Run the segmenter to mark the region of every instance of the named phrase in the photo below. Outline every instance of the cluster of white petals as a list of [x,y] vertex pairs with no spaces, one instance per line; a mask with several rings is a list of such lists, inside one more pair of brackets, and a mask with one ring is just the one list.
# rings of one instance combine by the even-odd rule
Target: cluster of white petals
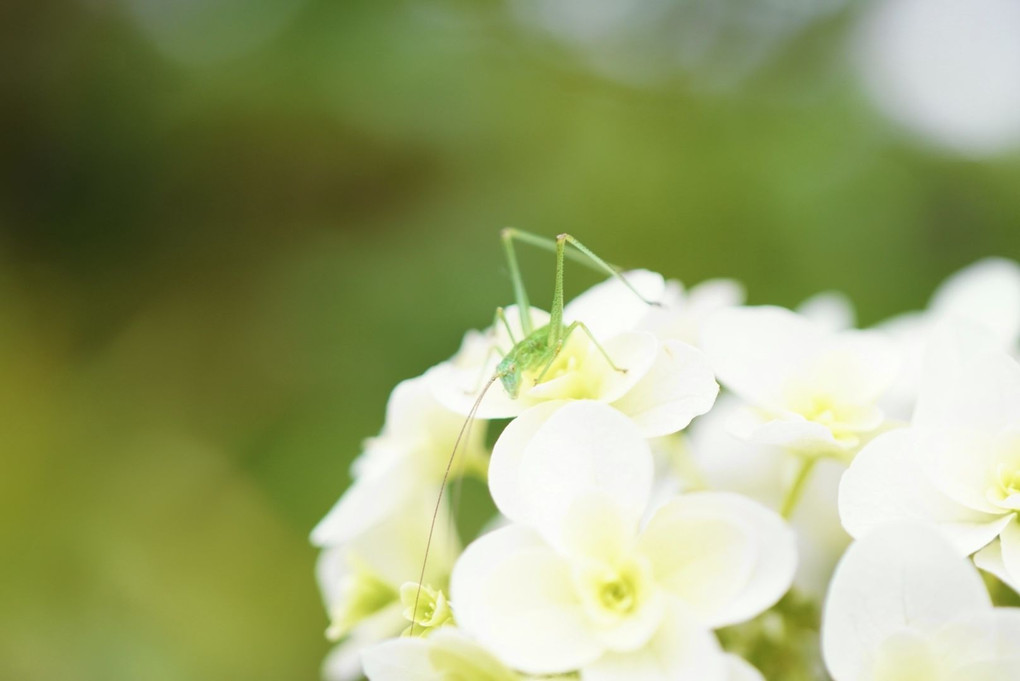
[[709,629],[749,619],[777,601],[790,586],[796,561],[793,535],[776,514],[736,494],[705,492],[677,496],[654,510],[646,524],[641,522],[650,502],[654,468],[650,447],[635,424],[608,406],[592,401],[579,401],[559,409],[532,410],[511,424],[497,443],[490,468],[490,487],[498,507],[512,523],[483,536],[467,548],[454,570],[451,592],[460,625],[513,667],[538,675],[581,670],[585,679],[632,679],[636,669],[655,669],[659,675],[643,678],[726,678],[726,663]]
[[[326,636],[339,643],[323,666],[328,681],[406,681],[578,679],[582,681],[750,681],[816,678],[823,663],[835,681],[885,681],[1014,678],[1020,668],[1020,613],[994,606],[974,563],[1003,594],[1020,585],[1020,269],[1009,260],[989,258],[951,277],[936,292],[927,310],[899,316],[871,329],[856,329],[854,308],[841,293],[818,293],[796,309],[747,305],[740,283],[715,279],[690,288],[642,269],[600,283],[563,306],[560,329],[546,326],[559,317],[523,304],[506,307],[488,330],[468,332],[455,356],[393,390],[382,433],[366,441],[347,490],[311,534],[321,551],[317,571],[330,622]],[[461,536],[442,487],[466,475],[484,479],[497,512],[478,536]]]
[[910,426],[880,436],[860,453],[841,480],[839,506],[845,528],[856,537],[892,520],[919,520],[938,526],[964,557],[980,550],[977,563],[1017,588],[1020,583],[1020,376],[1020,363],[990,340],[981,327],[962,322],[941,325],[928,345],[919,400]]
[[834,681],[956,681],[1003,681],[1016,678],[1020,664],[1020,608],[994,608],[979,574],[938,533],[923,526],[891,522],[875,530],[849,548],[833,576],[822,627],[822,644],[826,665]]
[[885,426],[887,420],[878,402],[896,376],[899,364],[893,345],[877,332],[851,330],[834,332],[825,325],[783,308],[766,306],[729,309],[713,316],[704,333],[704,346],[721,381],[750,407],[730,423],[736,435],[756,443],[778,446],[810,456],[838,453],[852,453],[865,441]]

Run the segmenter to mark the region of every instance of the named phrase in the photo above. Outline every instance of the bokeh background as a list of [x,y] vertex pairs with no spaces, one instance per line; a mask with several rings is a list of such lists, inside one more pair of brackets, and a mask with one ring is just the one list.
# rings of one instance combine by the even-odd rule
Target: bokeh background
[[[390,388],[453,353],[465,329],[486,325],[511,292],[496,233],[505,224],[548,236],[568,230],[612,262],[655,269],[690,283],[718,275],[743,279],[752,301],[792,305],[825,288],[851,295],[865,324],[923,304],[942,277],[984,255],[1020,256],[1020,94],[1019,19],[1011,0],[854,2],[850,0],[403,0],[35,0],[0,4],[0,633],[0,678],[13,680],[316,679],[327,645],[307,534],[340,494],[362,439],[378,432]],[[537,251],[521,255],[534,300],[546,305],[552,281],[552,257]],[[574,293],[598,279],[583,268],[572,268],[567,283]]]

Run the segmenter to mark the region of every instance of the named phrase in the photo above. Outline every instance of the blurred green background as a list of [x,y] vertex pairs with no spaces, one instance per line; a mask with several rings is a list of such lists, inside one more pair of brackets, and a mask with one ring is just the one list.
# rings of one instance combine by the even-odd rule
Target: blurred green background
[[[390,388],[452,354],[466,328],[485,326],[511,293],[496,234],[505,224],[548,235],[569,230],[612,262],[655,269],[690,283],[718,275],[745,280],[752,301],[792,305],[822,289],[838,288],[854,298],[864,324],[924,303],[939,279],[983,254],[1020,255],[1020,157],[1007,155],[980,162],[941,155],[898,134],[874,112],[847,66],[841,46],[856,10],[853,4],[791,32],[764,59],[733,77],[727,47],[743,45],[741,34],[721,39],[712,57],[644,82],[605,76],[567,43],[526,26],[499,0],[420,2],[290,1],[39,0],[0,5],[0,428],[0,678],[14,680],[315,679],[327,646],[307,534],[348,483],[347,468],[362,439],[378,432]],[[527,253],[524,266],[536,303],[548,303],[553,261],[545,253]],[[574,293],[598,278],[576,267],[567,273]]]

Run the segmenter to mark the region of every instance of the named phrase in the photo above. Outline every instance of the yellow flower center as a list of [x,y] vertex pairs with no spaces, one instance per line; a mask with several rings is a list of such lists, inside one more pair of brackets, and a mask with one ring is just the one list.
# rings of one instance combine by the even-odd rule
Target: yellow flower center
[[634,586],[628,581],[618,577],[609,581],[603,582],[599,590],[599,598],[602,605],[605,609],[621,614],[627,614],[633,610],[636,597]]
[[453,615],[443,591],[424,586],[419,587],[418,582],[409,582],[402,585],[400,592],[401,603],[405,606],[404,617],[412,623],[404,633],[424,636],[436,628],[444,625],[453,623]]
[[1020,436],[1015,436],[1007,440],[1002,449],[1002,455],[998,457],[991,478],[991,484],[985,497],[992,503],[1016,510],[1020,510]]
[[633,614],[640,608],[645,599],[649,578],[646,567],[634,560],[625,560],[613,565],[600,564],[587,566],[579,575],[579,587],[590,614],[597,620],[608,623]]

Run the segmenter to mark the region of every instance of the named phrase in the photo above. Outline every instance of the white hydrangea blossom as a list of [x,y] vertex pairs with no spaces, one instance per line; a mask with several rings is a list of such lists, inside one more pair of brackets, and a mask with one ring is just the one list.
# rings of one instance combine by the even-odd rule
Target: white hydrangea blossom
[[609,337],[627,331],[649,331],[661,340],[677,340],[698,347],[704,323],[714,312],[743,304],[746,296],[743,286],[732,279],[713,279],[702,282],[688,289],[679,281],[664,279],[660,274],[644,270],[632,270],[622,274],[646,299],[656,301],[658,305],[650,306],[641,301],[617,279],[613,278],[592,287],[572,300],[565,308],[565,317],[569,320],[590,320],[589,325],[597,337]]
[[[406,605],[401,597],[401,589],[409,583],[418,583],[431,515],[435,502],[434,495],[423,493],[405,503],[383,521],[351,540],[325,548],[320,554],[316,567],[316,573],[330,622],[326,638],[340,642],[326,663],[328,681],[352,681],[361,675],[359,655],[367,647],[401,633],[410,624],[405,615]],[[442,589],[447,588],[452,567],[461,549],[459,540],[452,530],[452,522],[445,502],[441,507],[423,583]]]
[[[327,681],[452,681],[764,681],[755,663],[771,678],[815,678],[820,672],[816,617],[827,590],[821,645],[833,681],[984,680],[1013,678],[1020,667],[1020,614],[995,607],[966,556],[1016,590],[1020,584],[1020,267],[1005,259],[989,259],[953,276],[937,291],[927,311],[898,317],[871,331],[853,330],[855,311],[844,295],[827,292],[811,297],[794,312],[773,306],[743,307],[744,289],[731,280],[712,280],[689,289],[644,269],[623,273],[639,295],[612,277],[564,306],[563,323],[582,322],[592,335],[577,330],[551,354],[549,366],[527,367],[515,396],[499,385],[496,367],[523,337],[521,311],[513,306],[486,332],[469,332],[455,357],[396,387],[388,402],[385,426],[352,467],[353,484],[311,533],[321,551],[316,571],[330,623],[326,635],[337,644],[323,665]],[[459,538],[441,488],[448,463],[452,480],[471,473],[486,479],[498,513],[480,537]],[[489,454],[484,433],[490,419],[509,419]],[[549,323],[549,314],[527,307],[533,329]],[[858,539],[831,573],[852,535]]]
[[390,640],[366,650],[362,656],[365,675],[372,681],[447,681],[451,679],[461,679],[473,681],[525,681],[525,677],[509,669],[484,649],[455,627],[445,627],[427,638],[407,637]]
[[[311,536],[313,544],[324,547],[342,544],[363,534],[395,514],[403,514],[405,504],[422,496],[435,498],[453,446],[464,424],[464,417],[443,407],[432,395],[423,377],[402,381],[393,391],[388,402],[386,419],[381,435],[365,441],[365,451],[352,465],[354,481],[335,505],[313,530]],[[484,426],[478,426],[467,431],[458,455],[454,475],[473,469],[484,469]]]
[[961,322],[942,325],[928,347],[920,398],[910,427],[878,437],[858,455],[841,482],[839,502],[842,521],[850,533],[858,537],[881,523],[910,518],[935,524],[951,539],[962,555],[969,555],[999,538],[981,554],[983,563],[1016,587],[1020,581],[1020,364],[989,338],[982,328]]
[[924,373],[922,365],[925,349],[935,329],[949,320],[966,320],[983,327],[990,341],[1005,351],[1014,353],[1020,350],[1020,266],[1014,261],[1003,258],[986,258],[963,269],[946,279],[934,292],[926,310],[901,314],[883,322],[877,327],[890,335],[896,343],[901,360],[901,373],[883,400],[883,407],[897,418],[908,419],[914,408]]
[[[354,482],[311,533],[312,542],[323,549],[317,562],[316,572],[330,622],[327,637],[340,642],[324,663],[324,676],[331,681],[353,681],[361,676],[360,652],[367,647],[400,633],[408,625],[399,591],[405,583],[419,581],[431,518],[449,453],[464,421],[461,415],[446,410],[434,399],[421,378],[401,382],[391,394],[382,434],[365,442],[365,450],[352,467]],[[445,502],[440,508],[423,583],[445,589],[453,563],[460,549]],[[468,434],[456,473],[483,464],[482,427]]]
[[[739,438],[729,431],[729,424],[744,408],[740,399],[729,393],[722,394],[712,411],[697,420],[693,426],[685,446],[693,466],[695,479],[687,478],[687,488],[721,490],[741,494],[776,511],[781,511],[797,479],[802,463],[801,457],[776,446],[764,445]],[[824,594],[833,568],[851,540],[840,521],[835,501],[841,477],[847,465],[836,458],[826,458],[816,462],[795,503],[789,507],[788,520],[798,539],[798,564],[795,586],[803,592],[819,597]]]
[[532,673],[562,673],[580,669],[585,679],[629,679],[636,669],[646,669],[644,679],[726,678],[728,664],[707,629],[746,620],[773,604],[790,587],[796,560],[793,535],[777,515],[738,495],[708,492],[677,497],[659,508],[643,528],[639,524],[650,498],[653,470],[650,447],[631,421],[599,402],[582,401],[557,409],[531,410],[507,427],[494,449],[489,481],[495,502],[513,524],[484,536],[469,546],[454,568],[451,591],[458,622],[509,666]]
[[826,666],[835,681],[957,681],[1003,681],[1016,678],[1020,664],[1020,608],[993,608],[980,576],[939,534],[923,526],[895,523],[883,526],[852,545],[837,568],[830,587],[822,625],[822,645]]
[[[484,419],[516,417],[535,405],[550,403],[561,405],[580,398],[606,402],[632,419],[648,438],[682,431],[694,418],[710,410],[719,389],[705,356],[696,348],[672,337],[662,339],[649,330],[640,330],[642,323],[656,329],[669,323],[653,315],[659,308],[650,307],[616,281],[615,285],[603,284],[568,304],[563,311],[565,321],[582,320],[595,339],[578,329],[571,334],[550,366],[526,371],[519,396],[511,397],[499,384],[493,384],[479,404],[475,416]],[[505,310],[509,329],[500,323],[483,333],[469,332],[455,358],[428,371],[427,378],[440,402],[455,411],[467,415],[490,377],[494,376],[499,361],[524,335],[516,306]],[[667,290],[661,275],[643,271],[629,274],[636,289],[651,300],[659,300]],[[547,313],[530,309],[532,324],[536,329],[550,322]]]
[[742,418],[731,422],[735,433],[753,442],[777,446],[808,455],[851,456],[861,444],[887,426],[886,416],[877,403],[896,375],[898,364],[893,348],[881,334],[853,330],[836,332],[784,308],[764,306],[722,310],[708,321],[702,343],[721,382],[749,405]]

